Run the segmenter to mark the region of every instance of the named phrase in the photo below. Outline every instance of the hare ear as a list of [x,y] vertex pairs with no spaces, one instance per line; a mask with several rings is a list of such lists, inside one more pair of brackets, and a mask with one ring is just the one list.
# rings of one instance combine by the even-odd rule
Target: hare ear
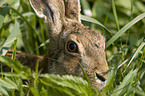
[[64,0],[65,6],[65,16],[71,19],[74,19],[78,21],[82,21],[80,19],[80,0]]
[[45,22],[48,24],[49,28],[48,27],[49,33],[49,35],[54,35],[59,34],[62,28],[64,19],[65,11],[64,4],[63,0],[29,0],[32,7],[35,11],[38,16],[41,17],[45,18]]

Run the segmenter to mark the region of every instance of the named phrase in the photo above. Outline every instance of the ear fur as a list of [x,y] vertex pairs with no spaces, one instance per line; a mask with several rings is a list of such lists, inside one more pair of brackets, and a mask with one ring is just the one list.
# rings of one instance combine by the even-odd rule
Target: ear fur
[[56,38],[59,34],[61,32],[63,25],[64,27],[64,22],[65,22],[67,18],[75,21],[80,21],[80,4],[79,0],[29,0],[32,7],[35,11],[38,16],[41,17],[45,18],[45,21],[48,27],[49,37],[54,38]]
[[38,16],[41,17],[45,18],[45,22],[47,23],[49,28],[48,29],[50,35],[55,35],[60,33],[58,32],[60,32],[63,25],[65,12],[64,4],[63,0],[29,0],[32,7],[35,11]]
[[80,0],[64,0],[65,6],[65,16],[68,18],[78,20],[76,21],[81,21],[80,18]]

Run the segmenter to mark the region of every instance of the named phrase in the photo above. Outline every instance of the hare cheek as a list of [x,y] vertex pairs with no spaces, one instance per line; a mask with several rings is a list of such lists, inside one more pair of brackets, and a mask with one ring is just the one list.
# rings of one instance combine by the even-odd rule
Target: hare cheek
[[82,54],[81,57],[82,60],[81,61],[82,66],[84,67],[85,66],[86,68],[89,63],[89,57],[85,55]]

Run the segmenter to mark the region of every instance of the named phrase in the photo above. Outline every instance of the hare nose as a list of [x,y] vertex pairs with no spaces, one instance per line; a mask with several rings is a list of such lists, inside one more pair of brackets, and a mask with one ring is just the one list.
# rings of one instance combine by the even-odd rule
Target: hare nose
[[96,72],[96,77],[103,82],[107,81],[106,80],[103,76],[97,73]]

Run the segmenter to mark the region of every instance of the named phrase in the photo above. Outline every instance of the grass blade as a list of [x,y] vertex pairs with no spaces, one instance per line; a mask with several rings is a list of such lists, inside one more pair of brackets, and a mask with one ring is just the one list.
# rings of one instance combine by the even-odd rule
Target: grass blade
[[6,64],[8,66],[14,69],[14,70],[17,74],[18,75],[23,78],[28,78],[26,79],[31,78],[32,78],[31,73],[31,69],[29,67],[21,65],[19,61],[15,61],[10,59],[10,58],[4,56],[0,56],[0,63]]
[[116,9],[114,0],[112,0],[112,7],[114,16],[117,29],[119,31],[120,28],[119,27],[118,19]]
[[131,90],[134,91],[135,91],[137,95],[138,94],[140,96],[145,96],[145,92],[141,90],[139,90],[141,89],[137,87],[136,89],[136,87]]
[[102,91],[101,93],[102,95],[107,93],[106,92],[110,89],[111,89],[113,88],[109,88],[113,86],[114,77],[115,75],[116,69],[111,69],[111,70],[108,75],[105,87]]
[[0,87],[0,96],[3,96],[4,93],[5,96],[9,96],[8,93],[7,89],[6,91],[1,85]]
[[[1,8],[0,9],[2,9],[2,11],[0,13],[0,28],[1,28],[6,14],[9,12],[10,8],[6,6],[7,7]],[[1,1],[0,0],[0,2],[1,2]]]
[[0,79],[0,86],[2,86],[10,90],[18,89],[17,85],[11,80],[9,78],[5,77],[4,79]]
[[83,72],[84,79],[90,84],[89,78],[88,77],[86,73],[81,64],[80,62],[79,64]]
[[43,76],[43,74],[40,76],[44,78],[40,80],[42,83],[43,84],[46,86],[50,87],[52,89],[49,89],[48,93],[51,94],[56,94],[53,96],[62,96],[60,95],[64,94],[64,96],[77,96],[75,95],[82,96],[96,96],[95,93],[95,91],[91,89],[93,88],[90,86],[89,85],[86,81],[79,77],[68,75],[61,76],[59,75],[54,75],[44,74]]
[[87,21],[98,25],[102,27],[107,30],[110,35],[111,33],[111,31],[105,27],[105,26],[95,19],[92,18],[87,16],[81,15],[81,20]]
[[4,56],[12,45],[16,39],[17,36],[19,31],[20,27],[19,23],[16,21],[15,20],[15,24],[11,33],[7,39],[2,46],[1,48],[0,46],[0,55]]
[[143,13],[141,14],[135,18],[127,24],[116,33],[110,40],[106,42],[106,48],[107,48],[117,39],[125,32],[127,31],[125,30],[127,30],[136,23],[145,17],[145,13]]
[[49,39],[47,40],[35,49],[34,51],[44,46],[46,46],[46,44],[47,44],[51,41]]
[[134,53],[128,65],[129,66],[132,61],[141,50],[145,45],[145,41],[144,43],[143,41]]
[[120,85],[114,89],[111,95],[112,96],[124,96],[124,95],[127,91],[127,89],[128,91],[130,86],[131,86],[133,79],[137,74],[138,70],[133,70],[135,71],[131,70],[125,77]]
[[134,53],[131,57],[132,57],[126,68],[123,73],[125,72],[133,60],[141,50],[145,45],[145,42],[142,42],[138,48],[136,49]]
[[28,21],[23,15],[13,8],[11,7],[12,10],[16,13],[23,19],[24,19],[24,20],[33,31],[36,32],[36,31],[31,25]]

